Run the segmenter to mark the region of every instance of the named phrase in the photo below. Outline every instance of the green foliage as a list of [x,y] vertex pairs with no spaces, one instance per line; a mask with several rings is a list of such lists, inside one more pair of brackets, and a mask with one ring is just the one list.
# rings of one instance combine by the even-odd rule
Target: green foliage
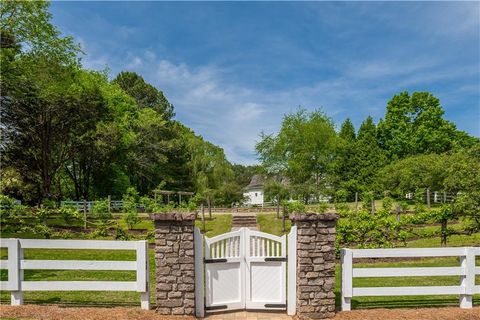
[[[337,137],[332,120],[322,112],[318,110],[309,113],[304,109],[300,109],[295,113],[289,114],[284,116],[281,128],[277,135],[267,135],[262,133],[260,142],[256,145],[256,149],[263,166],[268,174],[279,176],[285,175],[290,179],[292,184],[297,185],[311,186],[316,190],[315,195],[321,189],[325,189],[327,183],[323,178],[330,172],[333,159],[331,155],[335,152]],[[305,199],[310,195],[310,190],[304,193],[306,189],[299,191]]]
[[465,192],[458,195],[455,200],[454,207],[461,217],[465,226],[465,230],[470,234],[480,231],[480,212],[479,208],[480,202],[480,191],[475,190],[470,192]]
[[319,203],[318,208],[319,209],[317,209],[319,213],[323,213],[327,212],[327,211],[329,207],[328,203],[324,202],[320,202],[322,203]]
[[110,211],[109,213],[109,205],[108,200],[98,200],[93,203],[91,211],[94,218],[103,221],[101,222],[105,222],[112,218],[112,215]]
[[91,233],[90,232],[89,237],[93,239],[100,238],[105,238],[109,236],[109,232],[113,225],[110,221],[106,220],[101,220],[100,222],[96,224],[96,226],[95,230]]
[[155,201],[156,200],[147,196],[144,196],[139,198],[139,203],[144,209],[145,207],[146,212],[150,213],[157,212],[159,207],[161,206],[160,204]]
[[[130,240],[131,238],[127,231],[122,228],[121,227],[117,225],[116,229],[115,230],[115,240]],[[131,229],[130,227],[129,229]]]
[[214,201],[214,205],[225,205],[228,207],[232,207],[233,205],[242,203],[244,200],[243,191],[241,187],[237,183],[233,182],[226,182],[218,189],[214,192],[213,197]]
[[335,202],[341,202],[339,203],[346,202],[347,200],[349,195],[347,190],[343,189],[340,189],[335,192]]
[[141,220],[137,211],[126,211],[122,216],[123,221],[125,222],[129,230],[133,229],[135,225],[139,223]]
[[139,197],[138,193],[134,187],[129,187],[126,191],[122,198],[123,204],[123,209],[122,211],[126,213],[136,213],[138,212],[137,207],[137,202]]
[[440,208],[436,208],[419,212],[417,210],[416,214],[407,218],[410,223],[441,223],[441,231],[440,229],[441,237],[441,244],[446,246],[448,237],[452,234],[452,230],[448,228],[448,222],[457,218],[458,214],[454,211],[451,204],[443,204]]
[[285,211],[287,215],[293,213],[305,213],[306,211],[306,207],[303,203],[296,201],[285,201],[285,199],[282,203],[282,205],[285,209]]
[[270,179],[265,182],[263,190],[264,194],[264,197],[268,200],[273,201],[276,203],[280,204],[283,200],[288,198],[290,194],[290,191],[288,187],[280,181],[280,182],[276,179]]
[[82,216],[78,210],[74,207],[63,206],[58,209],[57,208],[57,213],[62,217],[67,225],[70,225],[73,221],[82,219]]
[[387,152],[392,160],[404,158],[413,155],[435,153],[441,153],[455,149],[468,147],[475,143],[475,139],[456,129],[455,125],[447,120],[443,119],[444,111],[438,98],[427,92],[414,92],[411,96],[407,92],[403,92],[394,96],[388,103],[385,119],[380,121],[379,126],[379,140],[382,146]]
[[116,83],[126,92],[136,100],[139,107],[151,109],[155,112],[161,115],[164,119],[168,120],[174,116],[173,106],[165,97],[162,92],[158,90],[153,86],[145,82],[143,78],[134,72],[123,71],[118,74],[114,81]]
[[341,247],[350,246],[356,246],[362,248],[391,247],[397,242],[405,242],[407,234],[403,228],[405,223],[396,221],[395,217],[390,214],[390,210],[382,209],[372,215],[368,210],[362,209],[355,213],[352,209],[341,212],[341,218],[337,224],[337,245]]

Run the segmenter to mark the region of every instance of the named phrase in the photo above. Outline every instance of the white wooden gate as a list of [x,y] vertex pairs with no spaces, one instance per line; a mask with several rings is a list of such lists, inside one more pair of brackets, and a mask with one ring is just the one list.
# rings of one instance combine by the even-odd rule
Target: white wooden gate
[[286,289],[286,268],[287,260],[286,235],[281,237],[257,231],[253,231],[247,228],[241,229],[210,238],[205,237],[205,254],[206,296],[206,311],[219,311],[241,309],[258,309],[283,310],[287,308]]

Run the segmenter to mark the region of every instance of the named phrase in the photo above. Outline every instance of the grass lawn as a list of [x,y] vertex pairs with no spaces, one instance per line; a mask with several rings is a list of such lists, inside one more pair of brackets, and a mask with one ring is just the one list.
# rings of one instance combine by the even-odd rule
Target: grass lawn
[[[356,297],[352,298],[352,308],[387,308],[410,307],[458,305],[458,296],[450,296],[410,296],[388,297]],[[436,276],[434,277],[396,277],[374,278],[354,278],[353,287],[378,287],[401,286],[424,286],[459,285],[459,276]],[[460,266],[459,258],[455,257],[447,257],[445,258],[424,258],[416,260],[410,260],[391,262],[363,263],[355,263],[354,268],[393,267],[437,267]],[[336,304],[340,305],[341,272],[340,265],[336,265]],[[475,305],[480,305],[480,295],[475,295],[473,300]],[[476,275],[476,285],[480,284],[480,275]],[[476,265],[480,265],[480,257],[477,257]]]
[[205,232],[203,232],[203,225],[201,220],[196,220],[195,224],[207,237],[211,237],[228,232],[231,230],[232,219],[232,215],[228,214],[213,214],[211,220],[206,217],[205,224]]
[[286,220],[286,232],[283,232],[283,227],[282,218],[278,219],[276,218],[276,214],[257,214],[257,222],[259,226],[260,231],[280,236],[286,233],[290,232],[291,225],[291,221],[290,220]]

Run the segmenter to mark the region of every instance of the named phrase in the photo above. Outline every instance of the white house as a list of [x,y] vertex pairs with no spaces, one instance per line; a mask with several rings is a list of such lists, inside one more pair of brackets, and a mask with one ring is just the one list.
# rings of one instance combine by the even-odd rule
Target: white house
[[260,175],[254,175],[251,180],[248,186],[245,187],[244,192],[243,194],[246,200],[245,199],[245,204],[249,206],[254,205],[259,205],[263,206],[264,200],[264,193],[263,189],[264,185],[264,180],[262,176]]

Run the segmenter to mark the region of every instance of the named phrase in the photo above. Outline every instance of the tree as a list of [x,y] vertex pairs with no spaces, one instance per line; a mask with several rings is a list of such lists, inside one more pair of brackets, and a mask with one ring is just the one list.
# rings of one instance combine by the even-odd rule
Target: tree
[[384,120],[380,120],[379,127],[379,140],[381,145],[387,152],[389,159],[393,160],[397,159],[401,159],[411,155],[434,153],[442,153],[450,150],[468,147],[474,144],[478,139],[469,136],[463,132],[457,130],[453,123],[443,119],[444,111],[438,98],[427,92],[415,92],[410,96],[407,91],[396,95],[388,102],[386,115]]
[[[80,51],[80,46],[75,44],[72,37],[61,37],[59,30],[51,23],[52,15],[47,11],[51,3],[44,1],[4,1],[0,7],[0,27],[2,38],[2,48],[11,48],[20,49],[15,53],[25,55],[41,55],[49,58],[62,64],[78,64],[78,59],[77,55]],[[8,74],[2,73],[2,78]],[[3,72],[5,66],[2,65]],[[4,53],[2,49],[2,57]]]
[[343,123],[340,130],[334,166],[335,175],[332,180],[335,189],[344,190],[346,193],[346,199],[343,200],[353,200],[354,195],[359,189],[358,181],[356,176],[357,172],[357,166],[355,157],[356,155],[356,133],[353,124],[348,117]]
[[372,191],[376,188],[375,184],[377,172],[386,164],[386,157],[383,150],[380,147],[377,141],[377,130],[372,118],[369,116],[361,125],[358,132],[358,136],[355,145],[354,165],[356,186],[360,189],[361,192]]
[[257,165],[247,165],[247,166],[239,164],[233,164],[232,167],[234,175],[234,179],[237,184],[241,187],[244,187],[248,185],[252,177],[256,174],[260,173],[261,168]]
[[[304,109],[300,109],[295,113],[285,115],[282,124],[280,131],[276,136],[262,134],[260,142],[256,145],[256,149],[263,166],[269,175],[284,175],[288,177],[294,185],[311,185],[316,195],[326,188],[327,182],[327,175],[331,173],[333,161],[333,154],[335,150],[337,137],[332,120],[322,112],[318,110],[309,113]],[[303,193],[304,199],[307,202],[311,194]]]
[[282,201],[288,198],[289,194],[289,190],[281,180],[281,176],[279,182],[278,179],[270,179],[265,183],[264,190],[264,194],[267,199],[271,199],[275,201],[276,207],[276,212],[277,218],[280,218],[279,213],[280,215],[280,205]]
[[77,55],[79,48],[70,37],[60,37],[60,32],[50,23],[51,15],[47,10],[49,3],[28,1],[22,2],[10,1],[2,4],[0,11],[0,26],[2,38],[1,54],[2,76],[0,87],[2,94],[1,100],[2,134],[2,148],[5,153],[5,163],[14,167],[26,183],[32,185],[35,190],[29,198],[36,201],[41,197],[51,197],[51,186],[55,177],[68,155],[69,149],[68,139],[72,131],[76,129],[76,121],[79,113],[73,113],[77,102],[76,92],[70,91],[76,82],[75,76],[78,70],[78,62]]
[[345,141],[349,143],[354,143],[356,140],[356,134],[355,129],[353,124],[349,118],[348,118],[341,124],[341,129],[339,133],[339,137]]
[[166,98],[163,93],[150,84],[146,83],[142,77],[134,72],[123,71],[118,74],[113,83],[117,83],[124,91],[135,99],[139,108],[149,108],[160,114],[164,120],[170,120],[174,115],[174,107]]

